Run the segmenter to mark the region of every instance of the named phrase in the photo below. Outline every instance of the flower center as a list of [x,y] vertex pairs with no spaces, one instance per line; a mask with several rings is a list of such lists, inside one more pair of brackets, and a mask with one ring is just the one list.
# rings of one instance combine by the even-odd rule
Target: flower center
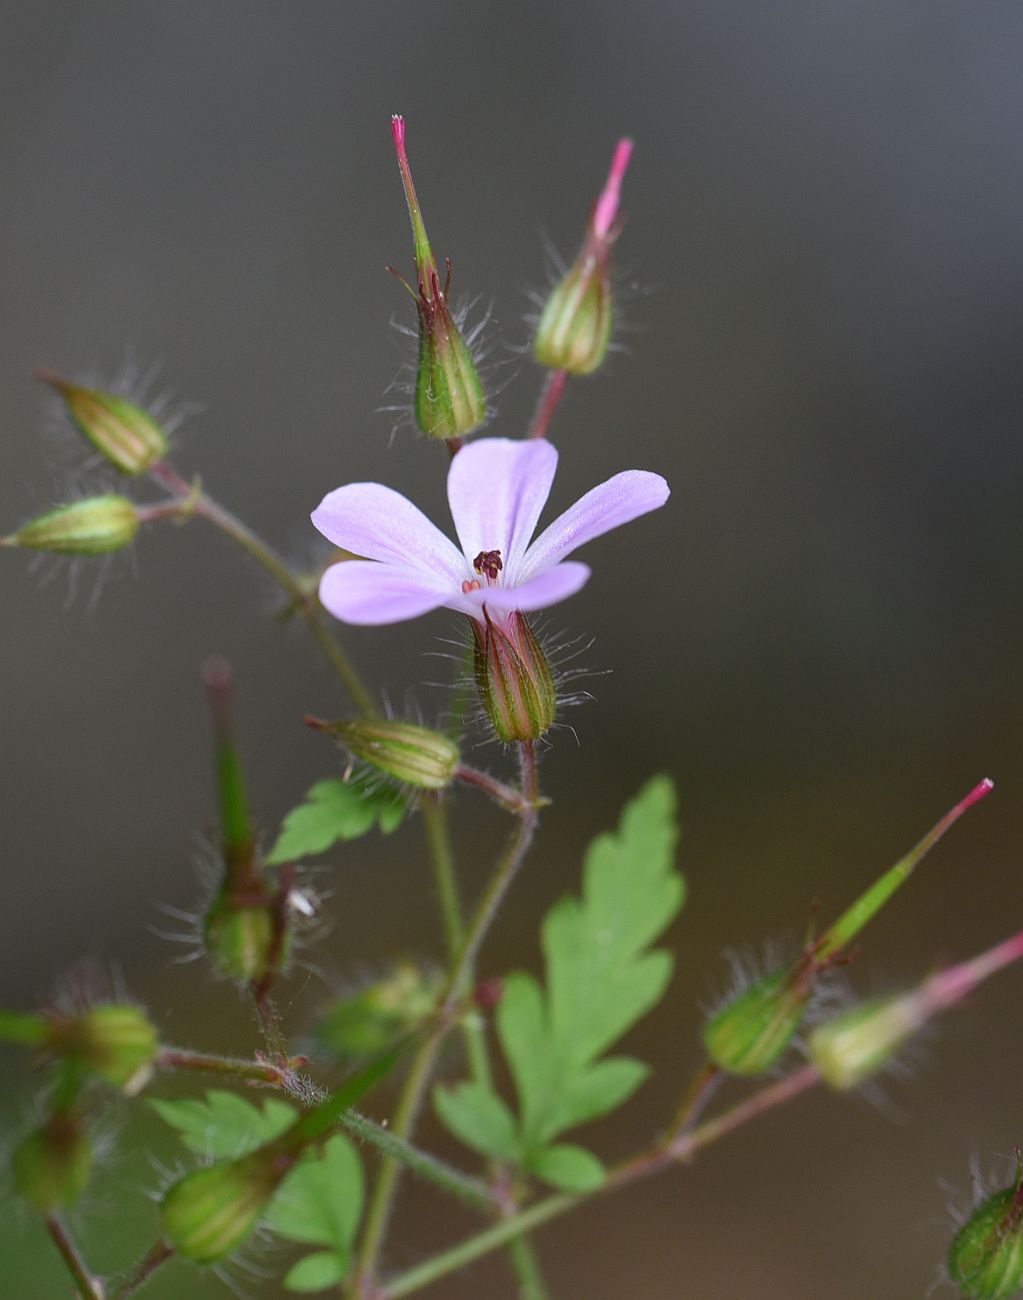
[[[496,585],[499,573],[503,568],[500,549],[481,551],[472,562],[476,573],[487,579],[488,585]],[[482,585],[478,579],[462,581],[462,592],[467,593],[474,590],[480,590]]]

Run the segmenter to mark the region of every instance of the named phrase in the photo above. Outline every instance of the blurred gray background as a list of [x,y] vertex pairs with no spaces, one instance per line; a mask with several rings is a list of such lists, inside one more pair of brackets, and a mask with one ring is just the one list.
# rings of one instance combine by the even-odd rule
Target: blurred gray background
[[[484,974],[535,963],[537,917],[576,882],[582,846],[653,769],[679,781],[690,903],[671,936],[680,957],[670,999],[628,1041],[656,1072],[620,1118],[583,1135],[610,1159],[642,1145],[665,1120],[698,1056],[699,1009],[725,981],[724,946],[755,952],[767,935],[801,935],[813,896],[831,916],[984,774],[998,784],[869,932],[851,984],[875,992],[993,942],[1023,923],[1020,880],[1021,426],[1023,11],[1016,2],[565,3],[74,3],[7,5],[0,61],[1,533],[83,483],[84,454],[46,437],[45,395],[29,376],[36,365],[111,374],[132,354],[194,411],[178,433],[175,461],[296,559],[310,548],[308,513],[325,491],[353,478],[386,480],[443,520],[443,451],[391,428],[386,389],[408,351],[390,323],[410,307],[383,264],[409,265],[410,243],[387,117],[406,114],[413,169],[435,250],[454,259],[456,289],[494,302],[503,388],[493,433],[517,435],[528,421],[540,378],[524,355],[528,289],[544,284],[543,237],[571,256],[618,134],[636,137],[620,248],[623,349],[598,377],[571,385],[553,433],[563,456],[554,507],[627,465],[661,470],[674,487],[668,509],[588,548],[592,584],[550,616],[551,627],[589,639],[595,702],[575,711],[543,763],[550,808],[536,850],[483,956]],[[299,723],[304,711],[338,716],[346,704],[300,628],[275,625],[273,591],[222,539],[200,524],[152,529],[93,595],[95,568],[36,572],[17,551],[0,556],[3,862],[0,1004],[28,1006],[84,955],[115,964],[176,1041],[250,1052],[256,1037],[235,997],[153,935],[160,903],[193,906],[195,844],[213,816],[208,730],[196,669],[213,650],[232,659],[253,805],[269,835],[311,782],[337,770],[335,754]],[[891,1085],[884,1113],[855,1099],[820,1097],[766,1120],[681,1170],[574,1215],[539,1238],[557,1299],[923,1296],[945,1245],[947,1184],[968,1188],[968,1165],[1020,1142],[1020,973],[1010,972],[942,1026],[909,1085]],[[398,954],[440,955],[428,875],[414,825],[335,855],[332,934],[313,956],[327,984]],[[350,631],[345,640],[378,689],[433,716],[445,705],[435,652],[453,620],[442,613],[406,626]],[[153,1233],[152,1207],[116,1193],[159,1183],[153,1168],[119,1156],[80,1222],[96,1267],[122,1267]],[[3,1255],[26,1298],[64,1296],[68,1288],[37,1227],[1,1212]],[[465,1218],[413,1190],[402,1203],[395,1268],[468,1230]],[[465,892],[478,888],[501,821],[460,796]],[[20,1053],[3,1056],[6,1127],[16,1133],[31,1113],[32,1078]],[[501,1260],[430,1291],[455,1300],[514,1293]],[[227,1296],[222,1284],[173,1265],[151,1295]],[[297,1027],[317,1008],[325,982],[299,973],[286,1000]],[[492,746],[474,756],[500,770],[506,759]],[[244,1278],[248,1294],[274,1296],[274,1285]]]

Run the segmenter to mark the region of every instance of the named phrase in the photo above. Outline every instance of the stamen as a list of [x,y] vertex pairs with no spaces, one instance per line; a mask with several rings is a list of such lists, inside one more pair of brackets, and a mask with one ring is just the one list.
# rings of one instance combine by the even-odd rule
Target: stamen
[[470,580],[467,579],[462,582],[461,589],[463,594],[467,594],[472,591],[481,589],[481,585],[479,581],[474,579]]
[[486,576],[492,582],[496,581],[499,573],[503,568],[500,549],[490,551],[481,551],[473,561],[473,567],[476,572]]

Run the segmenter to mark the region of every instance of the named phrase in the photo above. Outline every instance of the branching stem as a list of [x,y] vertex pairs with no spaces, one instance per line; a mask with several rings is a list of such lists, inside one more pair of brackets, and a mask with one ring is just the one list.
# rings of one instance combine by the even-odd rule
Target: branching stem
[[44,1220],[45,1226],[58,1251],[62,1257],[76,1286],[79,1296],[87,1300],[104,1300],[105,1293],[101,1280],[94,1276],[86,1264],[62,1219],[52,1213],[45,1216]]

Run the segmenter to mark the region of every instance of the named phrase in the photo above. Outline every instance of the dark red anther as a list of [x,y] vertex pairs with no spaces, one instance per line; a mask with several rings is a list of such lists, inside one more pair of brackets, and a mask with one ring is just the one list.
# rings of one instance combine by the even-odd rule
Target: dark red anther
[[503,568],[500,549],[490,551],[481,551],[473,561],[473,567],[476,572],[485,575],[490,581],[496,581],[499,573]]

